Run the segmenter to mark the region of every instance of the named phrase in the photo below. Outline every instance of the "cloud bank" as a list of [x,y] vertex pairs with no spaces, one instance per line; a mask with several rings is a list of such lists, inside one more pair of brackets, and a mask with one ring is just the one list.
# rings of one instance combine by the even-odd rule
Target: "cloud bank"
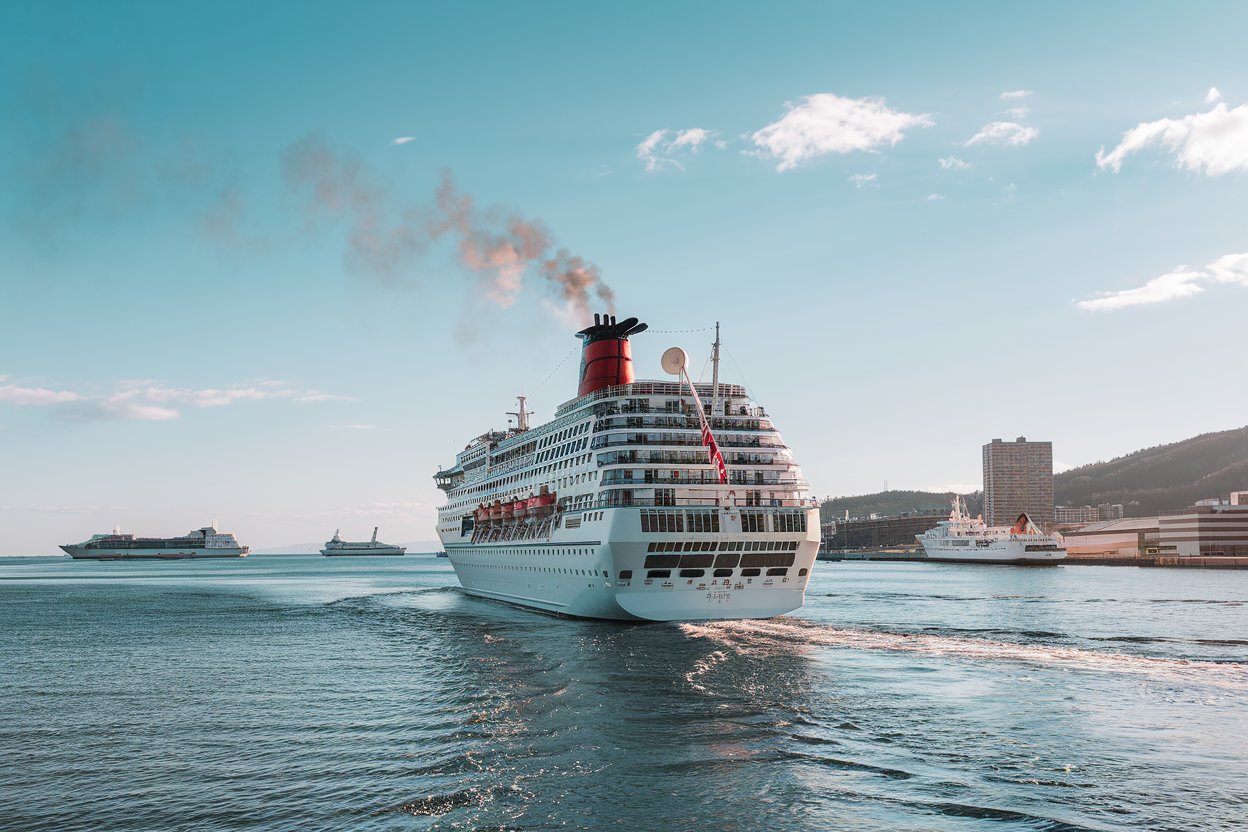
[[[1103,146],[1096,154],[1097,167],[1118,173],[1126,156],[1157,145],[1172,154],[1178,167],[1197,173],[1212,176],[1248,170],[1248,104],[1231,109],[1220,101],[1208,112],[1172,119],[1167,118],[1141,123],[1124,133],[1120,143],[1107,154]],[[1216,89],[1211,89],[1206,100],[1215,100]]]
[[1208,284],[1237,284],[1248,288],[1248,252],[1228,255],[1213,260],[1203,268],[1197,269],[1186,266],[1180,266],[1170,272],[1154,278],[1139,287],[1113,292],[1105,292],[1091,298],[1075,302],[1078,308],[1089,311],[1109,311],[1134,306],[1161,303],[1202,293]]
[[884,98],[872,97],[854,99],[827,93],[806,96],[795,104],[790,102],[784,116],[750,135],[749,139],[756,147],[755,155],[778,160],[777,171],[785,171],[825,154],[844,154],[856,151],[870,151],[899,143],[910,129],[930,126],[934,123],[929,115],[905,113],[887,108]]
[[316,390],[300,389],[281,381],[263,379],[223,388],[206,388],[202,389],[170,387],[154,381],[134,380],[118,382],[109,393],[94,393],[19,386],[0,375],[0,402],[25,407],[54,407],[60,416],[81,421],[119,420],[164,421],[179,418],[184,407],[203,408],[225,407],[239,402],[278,399],[301,403],[352,399]]

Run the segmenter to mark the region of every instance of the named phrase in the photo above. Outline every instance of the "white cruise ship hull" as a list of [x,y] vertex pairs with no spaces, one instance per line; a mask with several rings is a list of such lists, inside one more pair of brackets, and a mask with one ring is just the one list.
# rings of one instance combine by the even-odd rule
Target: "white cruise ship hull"
[[330,557],[347,556],[404,556],[406,549],[401,547],[379,547],[375,548],[353,548],[323,549],[320,553],[324,556]]
[[[813,510],[808,533],[722,534],[700,535],[701,539],[716,545],[739,543],[796,544],[792,566],[781,569],[756,568],[757,575],[742,574],[752,570],[738,566],[719,576],[713,567],[699,570],[654,570],[645,568],[651,543],[687,540],[689,535],[642,534],[638,510],[620,507],[587,511],[577,529],[557,528],[548,540],[475,544],[446,534],[442,541],[464,591],[475,596],[574,617],[622,620],[685,621],[774,617],[800,608],[818,549],[818,526]],[[665,577],[647,577],[661,571],[670,573]],[[768,575],[769,570],[786,574]]]
[[111,549],[89,548],[78,546],[66,545],[59,547],[74,559],[107,560],[153,559],[163,560],[235,558],[248,556],[249,548],[192,548],[144,549]]
[[938,543],[930,541],[922,541],[927,560],[942,562],[964,563],[1030,565],[1046,565],[1059,563],[1067,557],[1066,549],[1038,550],[1028,551],[1026,542],[1013,540],[992,541],[990,546],[978,546],[976,541],[971,541],[969,546],[956,546],[948,542]]

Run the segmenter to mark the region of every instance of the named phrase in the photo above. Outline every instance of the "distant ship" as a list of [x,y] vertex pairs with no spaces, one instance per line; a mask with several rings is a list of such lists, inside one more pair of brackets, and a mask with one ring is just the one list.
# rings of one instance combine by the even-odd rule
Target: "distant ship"
[[75,559],[111,560],[130,559],[184,559],[246,557],[250,547],[240,545],[234,534],[219,532],[214,521],[211,526],[201,528],[178,537],[164,538],[147,538],[121,533],[120,528],[115,528],[111,534],[97,534],[84,543],[61,545],[61,549]]
[[955,497],[950,518],[915,538],[922,544],[928,560],[946,562],[1033,565],[1057,563],[1067,557],[1067,552],[1061,535],[1043,533],[1025,513],[1020,514],[1013,526],[988,527],[981,517],[970,518],[960,497]]
[[550,421],[531,427],[523,396],[511,430],[487,432],[470,441],[448,469],[438,471],[434,481],[448,496],[438,516],[438,534],[464,590],[471,594],[569,616],[608,619],[669,621],[770,618],[801,608],[819,542],[818,510],[795,459],[764,409],[750,400],[743,386],[719,383],[719,338],[712,346],[712,382],[695,384],[688,378],[686,352],[676,346],[664,353],[660,366],[678,381],[635,379],[629,337],[648,328],[637,320],[595,315],[595,324],[577,333],[583,344],[578,395],[558,407]]
[[361,542],[343,541],[340,536],[340,530],[336,530],[335,534],[332,539],[325,544],[325,548],[320,551],[323,556],[400,556],[405,554],[406,548],[377,542],[378,527],[375,526],[371,541]]

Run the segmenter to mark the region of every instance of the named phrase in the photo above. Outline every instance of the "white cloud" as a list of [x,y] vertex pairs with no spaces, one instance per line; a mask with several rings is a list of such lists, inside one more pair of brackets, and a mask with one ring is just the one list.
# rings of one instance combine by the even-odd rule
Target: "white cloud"
[[1215,87],[1211,87],[1204,98],[1205,103],[1214,103],[1222,98],[1220,91]]
[[1212,283],[1238,284],[1248,288],[1248,252],[1223,256],[1212,261],[1202,269],[1180,266],[1170,272],[1150,280],[1140,287],[1112,292],[1101,293],[1091,298],[1075,302],[1078,308],[1089,311],[1110,311],[1131,306],[1161,303],[1198,294],[1205,291],[1206,285]]
[[1001,93],[1000,98],[1007,101],[1012,100],[1016,100],[1028,97],[1034,93],[1031,90],[1019,89],[1018,90],[1008,91]]
[[[643,161],[648,172],[655,172],[667,167],[684,171],[684,166],[677,157],[681,153],[696,154],[713,138],[714,132],[701,128],[689,128],[676,130],[664,129],[657,130],[648,135],[636,148],[637,157]],[[717,141],[714,145],[722,149],[725,143]]]
[[912,114],[889,109],[883,98],[873,97],[854,99],[823,93],[805,97],[795,104],[789,103],[787,112],[778,120],[751,134],[749,138],[758,149],[754,155],[780,160],[776,170],[784,171],[822,155],[833,153],[844,154],[855,151],[871,151],[883,146],[894,146],[903,139],[907,129],[930,126],[934,123],[928,114]]
[[1153,145],[1159,145],[1174,154],[1178,167],[1212,176],[1238,171],[1248,171],[1248,104],[1229,110],[1225,103],[1218,103],[1207,113],[1195,114],[1177,119],[1164,119],[1142,123],[1124,133],[1121,142],[1108,154],[1102,147],[1096,155],[1097,167],[1119,172],[1125,157]]
[[972,164],[956,157],[947,157],[938,159],[938,164],[942,170],[964,170],[972,167]]
[[393,139],[393,144],[397,145],[401,145],[416,141],[416,138],[411,136],[402,136]]
[[856,188],[861,188],[865,186],[870,186],[875,187],[877,176],[874,172],[869,174],[856,174],[849,177],[848,181],[854,184]]
[[[299,389],[281,381],[261,379],[225,388],[209,388],[201,389],[169,387],[151,380],[129,380],[118,382],[110,393],[82,393],[66,390],[24,387],[9,383],[0,384],[0,402],[26,406],[58,406],[64,415],[81,420],[113,419],[147,421],[164,421],[179,418],[179,406],[200,408],[223,407],[237,402],[282,399],[300,403],[352,399],[320,391]],[[6,377],[0,377],[0,382],[8,381]]]
[[944,196],[938,193],[933,193],[928,195],[925,199],[931,202],[942,201],[946,198]]
[[1018,107],[1013,107],[1006,110],[1005,113],[1015,119],[1020,120],[1027,118],[1030,113],[1030,107],[1020,106]]
[[[0,401],[22,406],[43,406],[78,401],[82,398],[79,394],[69,391],[52,390],[44,388],[23,387],[13,384],[0,384]],[[0,377],[0,381],[5,381],[8,377]]]
[[994,122],[986,125],[970,139],[963,144],[967,147],[984,144],[1008,146],[1025,146],[1037,137],[1039,132],[1035,127],[1026,126],[1013,122]]

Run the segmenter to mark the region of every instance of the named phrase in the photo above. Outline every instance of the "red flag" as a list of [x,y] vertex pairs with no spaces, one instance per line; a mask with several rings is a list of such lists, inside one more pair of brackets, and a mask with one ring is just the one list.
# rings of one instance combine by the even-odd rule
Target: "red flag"
[[708,448],[711,463],[717,467],[720,484],[728,484],[728,478],[723,457],[715,440],[696,389],[686,373],[685,378],[688,383],[694,399],[696,409],[700,418],[702,444]]

